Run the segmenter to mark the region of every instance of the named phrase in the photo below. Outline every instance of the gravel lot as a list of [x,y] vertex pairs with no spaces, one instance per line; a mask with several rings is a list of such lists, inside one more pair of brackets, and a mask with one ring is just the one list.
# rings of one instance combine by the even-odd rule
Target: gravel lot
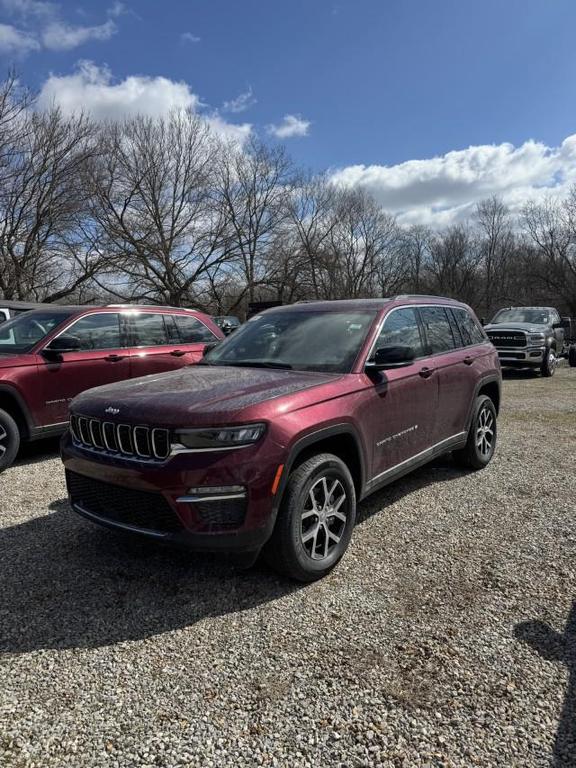
[[456,470],[447,458],[404,479],[361,504],[361,519],[344,562],[327,580],[305,587],[284,582],[261,566],[242,574],[221,560],[165,550],[121,538],[78,519],[67,510],[64,482],[55,444],[33,446],[0,480],[0,766],[315,766],[576,766],[576,372],[563,366],[551,381],[520,374],[506,379],[498,455],[486,471],[470,475]]

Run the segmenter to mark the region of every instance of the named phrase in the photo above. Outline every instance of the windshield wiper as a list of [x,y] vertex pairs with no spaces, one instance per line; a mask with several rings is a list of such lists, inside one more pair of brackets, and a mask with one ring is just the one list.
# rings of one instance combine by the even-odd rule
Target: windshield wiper
[[219,364],[236,367],[243,367],[266,368],[290,370],[294,367],[289,364],[270,361],[265,361],[248,360],[244,361],[219,361]]

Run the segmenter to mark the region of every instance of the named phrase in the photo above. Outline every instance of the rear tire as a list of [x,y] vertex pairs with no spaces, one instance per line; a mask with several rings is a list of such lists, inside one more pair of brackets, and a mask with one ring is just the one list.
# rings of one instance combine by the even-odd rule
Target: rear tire
[[21,440],[18,426],[10,414],[0,409],[0,472],[9,467],[15,459],[19,449]]
[[495,452],[497,436],[497,418],[496,409],[491,399],[487,396],[481,395],[476,400],[466,445],[464,448],[453,453],[454,459],[459,466],[477,470],[486,467],[491,460]]
[[571,367],[576,367],[576,345],[571,345],[569,349],[568,358],[570,368]]
[[540,368],[542,377],[552,377],[555,371],[557,363],[556,351],[552,348],[547,348],[544,353],[544,357]]
[[303,582],[312,582],[325,576],[335,567],[348,547],[356,519],[356,498],[353,480],[349,470],[345,463],[335,455],[324,453],[310,458],[291,473],[281,504],[273,533],[263,552],[266,562],[275,570],[293,579]]

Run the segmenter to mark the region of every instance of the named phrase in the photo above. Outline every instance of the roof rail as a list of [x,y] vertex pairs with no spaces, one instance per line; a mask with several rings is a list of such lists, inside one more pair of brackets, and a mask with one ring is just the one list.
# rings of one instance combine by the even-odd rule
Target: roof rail
[[458,302],[460,300],[449,297],[436,295],[424,294],[402,294],[396,295],[391,300],[416,299],[422,299],[445,300],[454,301]]

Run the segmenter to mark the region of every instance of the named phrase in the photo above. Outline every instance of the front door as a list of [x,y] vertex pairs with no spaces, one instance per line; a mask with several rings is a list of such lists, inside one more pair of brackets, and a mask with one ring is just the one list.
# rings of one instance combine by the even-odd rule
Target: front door
[[386,317],[373,351],[388,344],[399,344],[412,346],[416,355],[414,362],[406,367],[371,373],[373,388],[370,398],[368,416],[371,427],[373,446],[372,479],[378,481],[427,449],[433,441],[433,422],[438,400],[438,383],[434,367],[425,357],[425,350],[416,308],[404,307],[391,311]]
[[121,335],[119,314],[115,312],[102,312],[85,315],[63,331],[60,335],[74,337],[80,344],[79,351],[63,352],[59,361],[50,361],[39,355],[39,381],[42,388],[44,404],[43,425],[58,424],[68,420],[68,409],[70,400],[78,394],[90,388],[128,378],[130,374],[129,355]]

